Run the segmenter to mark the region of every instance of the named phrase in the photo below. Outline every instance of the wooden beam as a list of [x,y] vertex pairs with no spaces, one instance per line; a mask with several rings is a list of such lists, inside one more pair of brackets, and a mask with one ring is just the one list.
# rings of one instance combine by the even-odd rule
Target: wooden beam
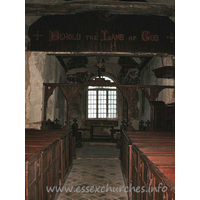
[[141,72],[147,65],[152,59],[154,57],[149,57],[143,61],[138,68],[139,68],[139,72],[141,73]]
[[97,52],[91,51],[85,52],[81,51],[81,52],[76,51],[60,52],[46,51],[45,50],[46,54],[53,55],[63,55],[67,57],[80,56],[85,56],[89,57],[94,56],[108,56],[112,57],[129,56],[144,57],[161,56],[174,56],[174,54],[171,54],[163,52],[102,52]]
[[59,3],[46,4],[32,3],[26,3],[25,6],[25,14],[28,15],[60,15],[73,14],[87,12],[99,12],[105,14],[122,14],[129,15],[127,14],[134,15],[146,15],[163,16],[174,17],[175,15],[175,6],[173,5],[168,5],[160,4],[145,2],[134,2],[114,1],[116,2],[110,1],[97,1],[94,0],[90,1],[71,1]]
[[141,88],[141,89],[144,88],[159,88],[157,89],[162,88],[162,89],[167,88],[175,88],[175,86],[167,85],[127,85],[112,83],[104,83],[96,82],[95,84],[95,81],[88,81],[90,82],[81,83],[83,84],[75,83],[43,83],[44,86],[50,86],[48,87],[57,86],[55,87],[59,86],[63,87],[72,86],[79,87],[96,86],[113,86],[120,87]]
[[66,73],[68,71],[67,66],[66,66],[64,61],[63,60],[61,56],[56,56],[56,57],[64,69]]

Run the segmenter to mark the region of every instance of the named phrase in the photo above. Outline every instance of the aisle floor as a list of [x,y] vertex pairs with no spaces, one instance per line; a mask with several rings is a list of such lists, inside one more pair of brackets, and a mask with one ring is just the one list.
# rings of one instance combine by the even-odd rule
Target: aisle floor
[[81,148],[77,149],[77,158],[73,161],[73,165],[71,170],[64,185],[63,190],[58,197],[58,200],[82,200],[80,199],[94,200],[98,199],[105,200],[113,200],[115,199],[124,200],[128,199],[125,190],[125,186],[121,170],[119,156],[119,150],[114,146],[96,146],[84,146]]

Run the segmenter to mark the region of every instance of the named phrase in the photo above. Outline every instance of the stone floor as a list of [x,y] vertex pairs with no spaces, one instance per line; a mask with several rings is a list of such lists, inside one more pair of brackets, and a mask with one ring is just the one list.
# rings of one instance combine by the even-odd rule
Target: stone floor
[[[124,184],[123,177],[121,171],[119,156],[119,150],[114,146],[106,146],[102,145],[98,146],[92,145],[86,146],[86,145],[81,148],[77,149],[77,158],[73,162],[73,166],[70,172],[64,185],[64,189],[63,190],[58,197],[58,200],[74,200],[78,199],[79,200],[83,199],[92,200],[110,200],[119,199],[124,200],[128,199],[127,194],[124,189],[125,185]],[[71,191],[66,191],[67,189],[71,189]]]

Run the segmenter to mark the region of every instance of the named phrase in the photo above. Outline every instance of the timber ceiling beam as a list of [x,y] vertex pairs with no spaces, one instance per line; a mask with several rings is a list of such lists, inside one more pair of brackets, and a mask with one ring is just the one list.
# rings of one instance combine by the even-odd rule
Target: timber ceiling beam
[[64,87],[79,87],[96,86],[114,86],[122,88],[142,88],[140,89],[147,88],[151,88],[160,90],[158,89],[163,88],[161,89],[169,88],[174,89],[175,87],[176,86],[166,85],[126,85],[113,83],[109,82],[105,82],[89,81],[90,82],[81,83],[83,84],[75,83],[43,83],[44,86],[50,87],[55,86],[55,87],[59,86]]
[[147,65],[152,59],[154,57],[149,57],[145,59],[146,60],[142,62],[139,67],[139,71],[141,74],[141,72]]
[[45,52],[49,55],[59,55],[63,57],[64,58],[76,56],[85,56],[89,57],[98,56],[106,56],[115,57],[126,56],[145,57],[162,56],[174,56],[174,54],[172,54],[161,52],[101,52],[79,52],[75,51],[67,52],[53,52],[47,51]]
[[175,15],[175,6],[173,5],[168,5],[155,3],[143,2],[130,2],[114,1],[116,2],[110,1],[73,1],[75,2],[71,1],[70,2],[54,3],[50,4],[28,3],[25,4],[25,14],[28,15],[56,15],[73,14],[85,12],[100,12],[104,14],[122,14],[129,15],[127,14],[134,15],[152,15],[161,16],[174,17]]
[[60,63],[66,72],[68,70],[66,65],[65,64],[65,63],[62,58],[61,56],[57,55],[56,57],[57,59]]

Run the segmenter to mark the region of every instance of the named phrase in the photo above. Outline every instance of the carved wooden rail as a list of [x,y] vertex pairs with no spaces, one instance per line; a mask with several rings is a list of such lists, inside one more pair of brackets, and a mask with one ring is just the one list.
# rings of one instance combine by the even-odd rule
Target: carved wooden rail
[[[123,96],[126,100],[129,108],[130,107],[131,107],[132,101],[137,93],[139,89],[143,91],[145,95],[146,98],[150,101],[155,101],[159,94],[163,89],[170,88],[174,90],[175,86],[153,85],[123,85],[114,83],[110,83],[106,81],[97,81],[92,80],[82,84],[74,83],[43,83],[45,87],[44,109],[44,116],[43,121],[44,123],[46,121],[46,117],[47,105],[49,97],[52,95],[56,87],[59,87],[62,91],[65,98],[67,102],[67,125],[69,125],[70,118],[69,107],[73,99],[77,92],[81,87],[96,86],[112,86],[116,87],[121,91]],[[128,109],[128,120],[127,125],[128,123],[128,129],[131,130],[131,121],[130,123],[131,114],[130,109]],[[147,91],[147,89],[150,89],[150,92]]]

